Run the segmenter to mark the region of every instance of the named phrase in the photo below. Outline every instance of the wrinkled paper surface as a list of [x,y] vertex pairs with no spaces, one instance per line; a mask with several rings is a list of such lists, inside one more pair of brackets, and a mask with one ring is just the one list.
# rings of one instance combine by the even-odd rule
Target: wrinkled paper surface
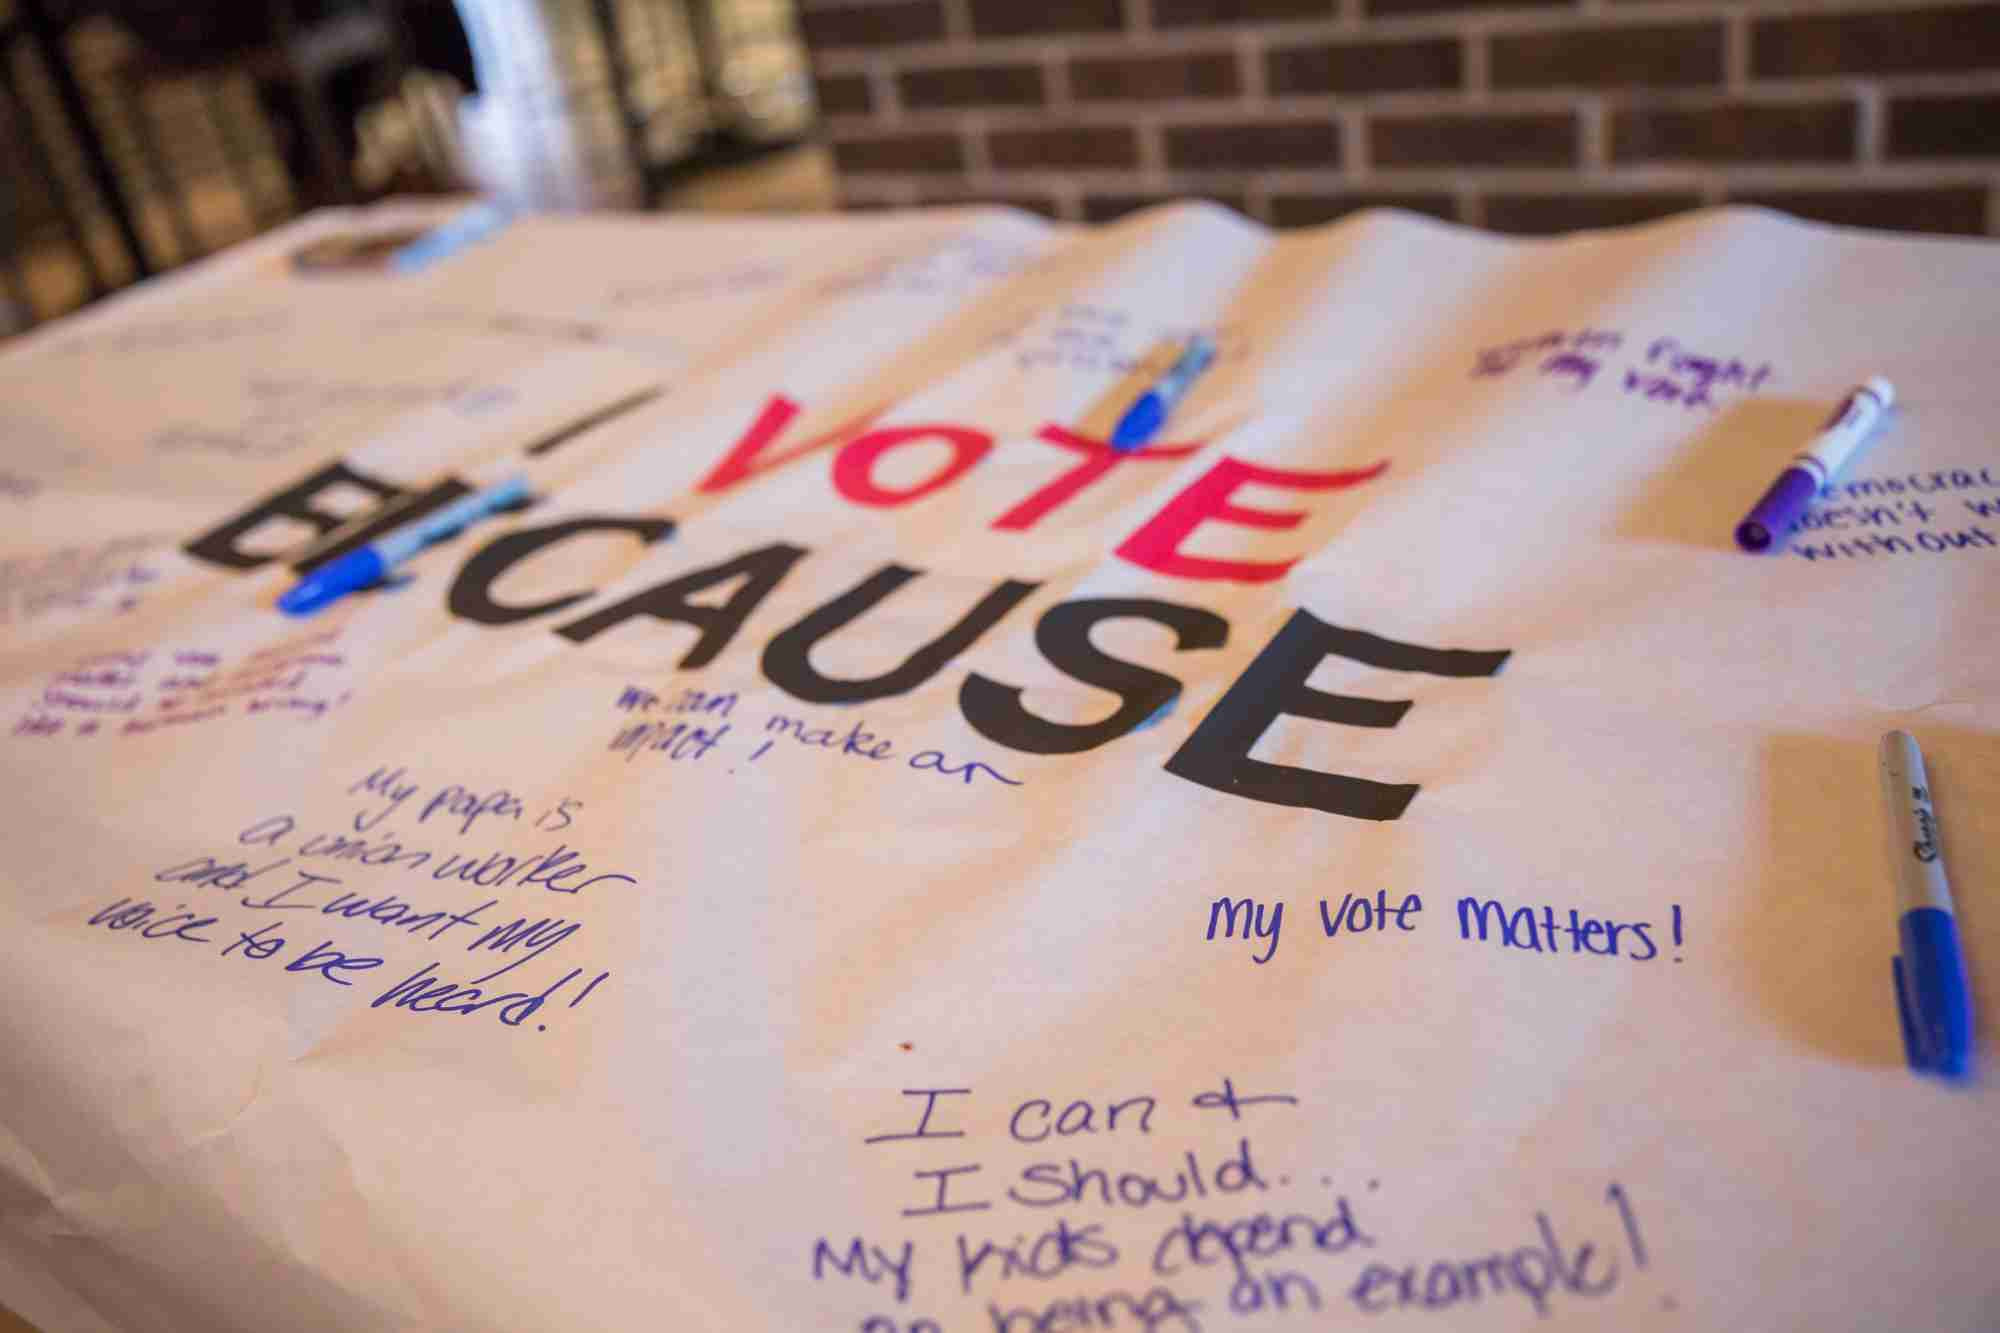
[[[1983,1033],[2000,1017],[2000,386],[2000,249],[1811,228],[1741,208],[1554,242],[1512,242],[1386,212],[1282,237],[1208,206],[1178,206],[1086,231],[997,210],[798,220],[532,219],[414,277],[300,275],[286,256],[315,236],[400,215],[324,213],[15,343],[0,358],[7,873],[0,894],[0,1299],[47,1329],[1069,1330],[1988,1327],[2000,1305],[2000,1117],[1988,1035],[1970,1087],[1907,1071],[1889,982],[1896,918],[1873,745],[1892,726],[1925,745]],[[386,586],[293,621],[273,609],[313,538],[391,495],[519,473],[538,498],[425,551]],[[1852,385],[1879,373],[1897,384],[1900,410],[1779,555],[1738,554],[1731,528]],[[1106,454],[1115,416],[1194,330],[1221,352],[1146,455]]]

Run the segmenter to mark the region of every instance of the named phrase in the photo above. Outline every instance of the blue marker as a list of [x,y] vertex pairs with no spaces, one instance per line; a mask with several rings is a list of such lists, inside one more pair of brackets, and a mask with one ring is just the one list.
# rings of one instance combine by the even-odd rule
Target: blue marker
[[1204,335],[1193,335],[1175,364],[1128,408],[1115,426],[1109,443],[1115,451],[1128,452],[1144,446],[1159,432],[1169,415],[1197,378],[1208,369],[1216,354],[1214,342]]
[[1958,1079],[1968,1074],[1972,1041],[1972,1016],[1965,964],[1942,863],[1938,829],[1922,754],[1913,738],[1901,730],[1888,732],[1880,743],[1880,766],[1883,790],[1889,809],[1892,862],[1897,876],[1902,953],[1893,968],[1907,1058],[1912,1069]]
[[524,499],[528,493],[527,478],[518,476],[462,498],[315,569],[277,600],[279,609],[292,616],[307,616],[351,591],[370,586],[429,545],[498,510]]
[[506,210],[489,203],[471,207],[395,251],[388,262],[395,271],[405,273],[416,272],[494,234],[511,220]]

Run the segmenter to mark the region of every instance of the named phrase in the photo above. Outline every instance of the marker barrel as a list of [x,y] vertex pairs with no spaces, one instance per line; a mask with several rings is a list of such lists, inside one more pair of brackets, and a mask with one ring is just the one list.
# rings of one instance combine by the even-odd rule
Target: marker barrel
[[1894,387],[1884,378],[1875,377],[1850,392],[1830,417],[1814,440],[1794,458],[1793,465],[1820,470],[1822,486],[1830,481],[1873,433],[1895,399]]
[[1899,730],[1884,734],[1879,748],[1879,764],[1882,788],[1890,825],[1892,871],[1896,875],[1899,910],[1905,913],[1931,907],[1949,913],[1953,905],[1943,865],[1938,828],[1923,756],[1913,737]]
[[373,544],[391,568],[408,559],[429,545],[453,534],[473,522],[526,497],[529,487],[525,477],[516,476],[493,486],[463,497],[432,513],[376,539]]
[[1155,387],[1155,391],[1170,407],[1178,401],[1197,378],[1208,369],[1215,356],[1215,344],[1204,335],[1193,335],[1181,356]]

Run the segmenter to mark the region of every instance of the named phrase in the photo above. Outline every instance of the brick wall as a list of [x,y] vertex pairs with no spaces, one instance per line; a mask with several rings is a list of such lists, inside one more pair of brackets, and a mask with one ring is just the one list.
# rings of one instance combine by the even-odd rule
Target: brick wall
[[1280,226],[1317,223],[1372,204],[1390,204],[1507,232],[1543,232],[1637,221],[1704,204],[1744,200],[1845,224],[1965,234],[2000,234],[2000,4],[1920,0],[802,0],[801,19],[845,202],[854,207],[994,199],[1072,220],[1103,220],[1170,196],[1203,195]]

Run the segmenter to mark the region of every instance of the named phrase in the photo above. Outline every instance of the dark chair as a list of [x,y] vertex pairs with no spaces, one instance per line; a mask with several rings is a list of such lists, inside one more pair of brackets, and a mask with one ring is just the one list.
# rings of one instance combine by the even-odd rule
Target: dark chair
[[19,83],[17,61],[26,56],[37,61],[51,88],[69,134],[101,203],[116,229],[134,278],[148,276],[155,268],[138,231],[129,202],[92,119],[64,48],[64,34],[79,15],[77,6],[58,0],[16,0],[14,12],[0,27],[0,100],[30,169],[43,181],[46,193],[74,247],[92,299],[111,289],[83,224],[83,214],[55,166],[44,127],[37,124]]
[[[354,115],[369,95],[395,86],[409,67],[406,43],[394,0],[269,0],[266,4],[192,3],[187,0],[107,0],[104,10],[124,23],[146,48],[120,71],[134,129],[148,158],[160,162],[145,107],[146,90],[168,79],[199,78],[210,92],[221,77],[240,72],[250,76],[276,132],[287,138],[284,155],[295,192],[304,203],[350,203],[360,196],[353,172]],[[232,120],[210,95],[208,107],[255,222],[263,221],[248,171],[249,151]],[[183,208],[176,223],[185,240],[192,239]]]

